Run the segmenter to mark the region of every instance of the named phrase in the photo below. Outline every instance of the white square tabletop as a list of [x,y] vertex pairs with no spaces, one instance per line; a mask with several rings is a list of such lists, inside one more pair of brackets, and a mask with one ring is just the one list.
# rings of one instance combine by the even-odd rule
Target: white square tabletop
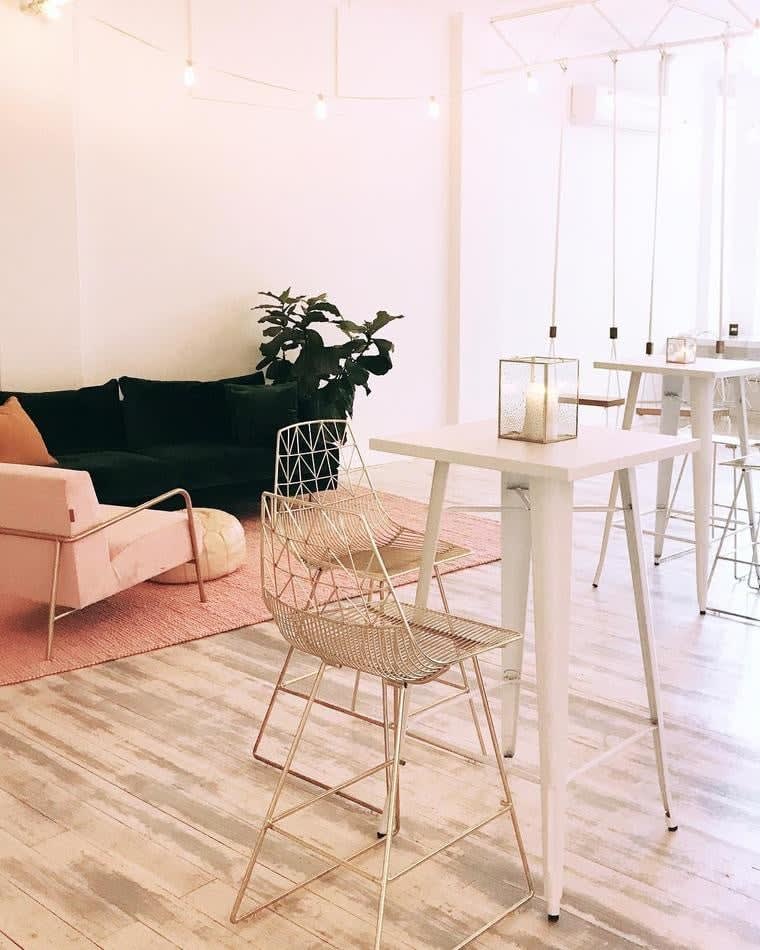
[[700,444],[698,439],[641,431],[587,426],[579,427],[578,438],[547,444],[537,444],[498,437],[496,419],[445,426],[399,435],[371,438],[369,448],[378,451],[505,472],[534,478],[539,477],[568,482],[663,460],[696,451]]
[[594,362],[594,367],[599,369],[667,375],[679,375],[687,377],[700,377],[727,378],[760,373],[760,361],[752,360],[736,360],[717,357],[699,357],[693,363],[685,364],[669,362],[661,355],[640,357],[599,360]]

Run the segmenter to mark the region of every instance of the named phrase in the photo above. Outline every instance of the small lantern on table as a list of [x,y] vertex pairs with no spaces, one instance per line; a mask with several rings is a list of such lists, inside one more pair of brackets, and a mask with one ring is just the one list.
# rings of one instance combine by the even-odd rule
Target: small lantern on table
[[695,362],[697,349],[696,338],[685,336],[683,337],[668,337],[666,343],[666,362],[682,364],[687,364]]
[[550,443],[578,437],[578,390],[579,368],[578,360],[555,357],[517,357],[499,360],[499,438],[539,443]]

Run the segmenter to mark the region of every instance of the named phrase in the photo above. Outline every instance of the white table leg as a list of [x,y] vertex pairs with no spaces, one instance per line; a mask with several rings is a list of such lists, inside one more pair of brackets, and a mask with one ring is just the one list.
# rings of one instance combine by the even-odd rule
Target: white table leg
[[694,503],[697,593],[700,613],[704,614],[706,610],[709,563],[710,537],[710,511],[712,491],[712,451],[714,428],[714,381],[710,378],[700,378],[696,377],[690,380],[691,423],[692,435],[701,440],[700,448],[693,454],[692,459],[694,479]]
[[620,471],[621,496],[623,507],[631,574],[651,721],[656,727],[653,734],[661,795],[669,830],[677,830],[669,787],[669,780],[659,676],[651,611],[651,604],[645,567],[639,504],[635,469]]
[[[513,488],[521,486],[527,488],[527,484],[506,473],[501,474],[501,624],[504,628],[525,634],[531,550],[530,512]],[[501,702],[502,747],[505,757],[512,757],[515,753],[524,642],[522,638],[502,649],[502,679]]]
[[[614,511],[617,501],[619,487],[617,471],[612,475],[612,482],[608,505],[608,511],[606,515],[599,558],[592,586],[598,587],[605,561],[612,526],[614,518]],[[631,372],[624,411],[622,428],[629,431],[632,427],[641,379],[641,372]]]
[[436,461],[434,467],[428,511],[416,593],[415,606],[423,608],[427,606],[435,559],[435,555],[439,539],[440,527],[449,468],[449,462]]
[[[738,431],[742,457],[748,455],[751,450],[748,424],[747,407],[746,381],[745,377],[740,377],[736,380],[738,397]],[[754,496],[752,478],[752,471],[747,471],[745,478],[745,485],[746,501],[752,541],[756,543],[758,535],[758,528],[755,516]],[[753,547],[753,561],[757,549]],[[760,573],[756,570],[760,581]]]
[[[659,463],[658,472],[654,553],[654,563],[659,564],[664,544],[664,535],[667,529],[668,513],[674,459],[670,458]],[[662,434],[677,435],[684,382],[681,375],[666,376],[662,377],[662,394],[660,428]],[[692,401],[692,414],[694,413],[693,392],[693,385],[691,389]]]
[[572,523],[573,483],[535,478],[530,480],[531,532],[533,551],[534,615],[540,758],[544,884],[549,920],[558,920],[563,884],[567,781],[569,625],[572,567]]

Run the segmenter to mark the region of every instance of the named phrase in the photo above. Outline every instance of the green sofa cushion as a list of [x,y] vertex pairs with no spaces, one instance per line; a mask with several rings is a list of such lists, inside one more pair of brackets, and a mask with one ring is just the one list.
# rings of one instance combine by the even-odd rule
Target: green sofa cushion
[[265,377],[263,372],[259,371],[251,374],[227,378],[218,381],[224,384],[233,384],[253,386],[265,385]]
[[32,393],[20,392],[0,392],[0,405],[11,395],[16,396],[41,433],[49,452],[57,457],[67,454],[104,450],[118,450],[127,448],[117,381],[113,379],[103,385],[85,387],[81,389]]
[[145,449],[145,453],[168,464],[176,470],[182,473],[180,485],[188,490],[214,488],[230,485],[250,484],[260,486],[273,484],[274,452],[265,448],[252,448],[229,444],[192,442],[181,444],[151,446]]
[[224,385],[231,382],[241,386],[258,387],[263,384],[263,374],[256,373],[217,381],[156,381],[124,376],[118,381],[124,396],[124,415],[127,443],[130,449],[141,450],[148,446],[160,444],[180,444],[192,442],[209,442],[230,443],[234,441]]
[[130,449],[139,450],[158,444],[179,444],[192,441],[215,442],[231,442],[231,434],[223,384],[218,382],[172,381],[153,381],[123,376],[119,381],[124,397],[124,414],[127,442]]
[[298,389],[295,383],[253,387],[230,384],[224,385],[232,422],[233,435],[236,442],[243,446],[267,448],[274,455],[277,431],[298,421]]
[[124,451],[103,451],[97,452],[61,455],[58,460],[61,468],[89,471],[100,503],[113,504],[133,504],[145,501],[175,487],[181,487],[184,476],[171,461]]

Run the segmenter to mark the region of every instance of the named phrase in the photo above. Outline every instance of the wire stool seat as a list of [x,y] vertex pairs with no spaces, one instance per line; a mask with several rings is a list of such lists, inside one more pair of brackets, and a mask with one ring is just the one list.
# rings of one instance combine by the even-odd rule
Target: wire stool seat
[[[262,498],[261,574],[265,600],[284,639],[291,647],[318,659],[319,665],[231,911],[233,924],[250,917],[338,868],[356,873],[379,887],[374,948],[381,949],[388,886],[495,820],[505,816],[511,824],[526,885],[525,894],[455,946],[464,947],[533,897],[534,887],[478,657],[481,653],[520,640],[520,634],[440,611],[410,607],[400,603],[364,516],[339,508],[293,505],[285,498],[266,493]],[[499,779],[500,807],[438,847],[391,873],[392,844],[401,830],[400,775],[410,685],[439,678],[451,664],[465,660],[472,662]],[[294,806],[277,811],[286,780],[296,774],[292,767],[328,666],[343,667],[380,678],[382,684],[384,760]],[[385,778],[384,809],[388,832],[346,856],[282,827],[283,821],[371,776],[383,773]],[[273,831],[327,862],[328,866],[241,914],[241,908],[266,837]],[[354,568],[350,543],[361,535],[383,574],[385,597],[374,598],[374,581]],[[379,873],[373,873],[356,861],[376,848],[383,851]],[[393,713],[387,695],[389,689],[394,694]]]

